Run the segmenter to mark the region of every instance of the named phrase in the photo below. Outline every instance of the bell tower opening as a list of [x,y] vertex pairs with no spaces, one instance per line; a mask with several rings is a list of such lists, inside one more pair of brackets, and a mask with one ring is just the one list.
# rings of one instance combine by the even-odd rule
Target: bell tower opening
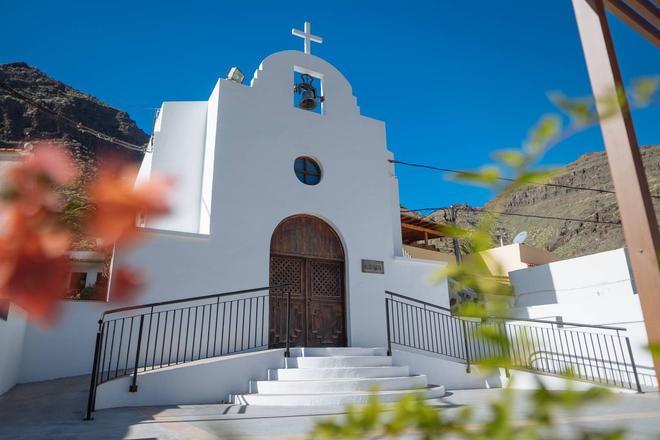
[[295,68],[293,82],[293,103],[295,107],[304,110],[319,114],[323,114],[323,105],[324,99],[323,92],[322,75],[303,69]]

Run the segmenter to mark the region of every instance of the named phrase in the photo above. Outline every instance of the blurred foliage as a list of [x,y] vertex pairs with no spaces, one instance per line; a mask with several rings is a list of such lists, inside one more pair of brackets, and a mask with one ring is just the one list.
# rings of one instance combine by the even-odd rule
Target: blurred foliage
[[[382,404],[374,394],[365,406],[349,406],[343,420],[329,420],[319,423],[311,434],[312,439],[389,438],[412,434],[423,439],[451,437],[469,439],[545,439],[568,438],[557,434],[554,422],[558,411],[570,411],[607,398],[611,393],[603,388],[594,387],[581,391],[569,388],[551,392],[537,377],[537,387],[523,403],[516,405],[517,395],[509,383],[498,398],[488,404],[488,413],[483,421],[476,418],[470,407],[461,408],[453,416],[425,401],[422,393],[408,395],[395,404]],[[560,93],[549,93],[549,98],[566,117],[556,114],[544,115],[531,130],[521,148],[497,150],[492,155],[495,163],[478,170],[459,173],[454,178],[459,181],[487,187],[503,194],[531,184],[546,183],[553,177],[553,170],[541,167],[537,164],[549,149],[602,118],[610,117],[620,111],[621,106],[642,107],[649,105],[658,91],[660,77],[639,79],[632,87],[631,97],[627,98],[621,90],[596,98],[569,98]],[[481,301],[459,304],[456,310],[459,316],[485,319],[509,316],[509,303],[506,299],[512,295],[512,286],[496,281],[491,275],[497,261],[488,261],[487,250],[497,246],[492,240],[490,231],[497,216],[490,214],[482,217],[476,228],[467,228],[452,224],[442,226],[441,233],[467,244],[473,253],[460,264],[451,264],[436,274],[437,279],[451,279],[457,290],[472,289],[481,296]],[[481,325],[478,336],[501,348],[495,353],[509,353],[510,339],[497,325]],[[619,430],[596,432],[580,430],[574,438],[612,440],[624,438],[624,433]],[[483,371],[511,367],[510,359],[503,355],[480,360],[479,364]],[[569,370],[563,375],[569,379],[573,376]]]
[[450,414],[426,401],[422,393],[409,394],[394,404],[381,403],[374,393],[366,404],[361,406],[348,406],[342,419],[330,419],[320,422],[310,436],[311,439],[361,439],[394,438],[405,436],[422,439],[453,438],[477,440],[558,439],[585,439],[615,440],[625,438],[622,430],[598,431],[582,430],[569,438],[565,432],[559,433],[554,414],[559,411],[574,411],[593,403],[600,402],[611,397],[611,392],[602,388],[591,388],[585,391],[569,389],[555,391],[547,388],[539,380],[537,388],[523,400],[511,387],[504,388],[499,398],[488,403],[485,414],[477,415],[470,406],[458,407]]

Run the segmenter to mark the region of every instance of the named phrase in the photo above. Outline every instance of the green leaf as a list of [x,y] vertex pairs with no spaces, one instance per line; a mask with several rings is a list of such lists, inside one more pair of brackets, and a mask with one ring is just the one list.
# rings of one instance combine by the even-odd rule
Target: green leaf
[[633,85],[633,89],[632,93],[634,98],[637,102],[641,104],[645,104],[649,102],[657,91],[660,85],[660,77],[642,78],[636,81]]
[[465,171],[458,173],[454,176],[454,180],[456,180],[470,183],[488,186],[494,186],[498,184],[501,176],[499,168],[495,166],[487,166],[476,172]]
[[518,185],[537,184],[544,184],[549,182],[557,173],[557,169],[553,168],[554,169],[549,169],[526,172],[517,177],[514,184]]
[[592,123],[597,120],[597,115],[594,108],[594,102],[593,98],[579,98],[571,99],[558,92],[552,92],[548,94],[549,99],[560,109],[568,115],[574,123],[581,125]]
[[493,155],[493,157],[508,166],[512,168],[518,168],[522,166],[527,162],[527,158],[524,154],[517,150],[508,149],[510,150],[502,150],[496,151]]
[[556,115],[546,115],[540,119],[540,120],[531,131],[525,146],[527,151],[534,155],[542,154],[546,147],[550,140],[559,134],[561,127],[561,119]]
[[468,229],[459,226],[454,224],[443,224],[438,227],[438,231],[445,236],[449,237],[458,238],[466,238],[470,236],[472,232]]

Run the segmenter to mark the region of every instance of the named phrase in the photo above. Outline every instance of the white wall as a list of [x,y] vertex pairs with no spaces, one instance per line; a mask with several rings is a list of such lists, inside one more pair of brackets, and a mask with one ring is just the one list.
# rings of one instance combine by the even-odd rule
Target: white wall
[[478,366],[472,365],[470,374],[466,370],[466,364],[456,362],[445,358],[420,351],[410,349],[404,350],[393,349],[393,361],[395,365],[409,365],[411,374],[423,374],[427,375],[429,384],[440,385],[444,385],[447,390],[466,389],[499,388],[502,384],[500,376],[498,371],[488,374],[483,373]]
[[25,333],[19,379],[20,383],[46,380],[63,377],[87,374],[91,372],[95,339],[99,319],[103,309],[108,307],[108,303],[91,301],[62,301],[61,313],[57,322],[54,326],[45,328],[32,323],[28,323]]
[[612,299],[631,296],[634,292],[626,256],[625,250],[623,248],[576,258],[569,259],[510,272],[510,279],[515,291],[517,306],[530,306],[568,301],[590,301],[599,299]]
[[173,213],[169,217],[152,220],[147,219],[147,224],[153,227],[175,231],[199,233],[202,191],[202,182],[204,151],[204,145],[206,137],[206,117],[207,107],[206,102],[164,102],[159,114],[159,124],[155,125],[158,130],[154,132],[153,148],[154,152],[151,158],[151,169],[156,170],[163,175],[173,177],[176,184],[172,191],[171,198]]
[[638,295],[634,293],[634,284],[631,277],[624,248],[614,250],[547,264],[511,272],[510,277],[516,298],[515,316],[540,319],[561,317],[565,322],[614,326],[627,328],[625,335],[630,337],[634,357],[644,384],[653,385],[652,359],[647,349],[648,341]]
[[26,325],[25,315],[22,310],[12,304],[10,307],[7,321],[0,320],[0,395],[12,388],[15,384],[19,382],[19,377],[22,351]]
[[402,257],[395,257],[392,263],[387,285],[389,291],[411,297],[419,300],[428,302],[442,307],[449,308],[449,298],[448,287],[446,278],[439,278],[440,272],[447,266],[447,262],[426,260]]
[[274,349],[265,351],[208,359],[146,372],[138,375],[138,391],[134,393],[128,391],[133,378],[129,376],[109,381],[97,387],[96,410],[118,407],[185,404],[211,404],[227,401],[229,394],[249,393],[249,380],[267,380],[267,369],[284,368],[284,349]]

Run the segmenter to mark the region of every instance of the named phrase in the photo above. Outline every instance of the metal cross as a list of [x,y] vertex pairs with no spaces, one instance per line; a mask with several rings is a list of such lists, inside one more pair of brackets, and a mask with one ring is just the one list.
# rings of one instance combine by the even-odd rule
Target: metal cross
[[311,23],[305,20],[304,27],[304,32],[297,29],[292,29],[292,33],[293,35],[304,39],[304,53],[311,54],[311,42],[319,43],[319,44],[323,43],[323,38],[318,36],[312,35],[311,32]]

